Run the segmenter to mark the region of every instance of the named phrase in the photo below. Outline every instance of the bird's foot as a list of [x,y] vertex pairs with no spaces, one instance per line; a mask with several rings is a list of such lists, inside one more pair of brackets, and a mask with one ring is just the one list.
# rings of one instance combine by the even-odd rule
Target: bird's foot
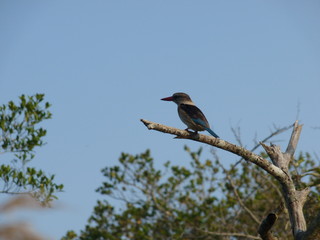
[[[186,131],[191,135],[193,136],[191,137],[194,137],[198,135],[198,131],[190,131],[189,128],[185,129],[185,131]],[[185,136],[187,137],[179,136],[173,137],[176,139],[186,139],[184,138],[188,139],[190,137]]]
[[187,128],[184,130],[193,135],[197,135],[198,133],[198,131],[190,131],[189,128]]

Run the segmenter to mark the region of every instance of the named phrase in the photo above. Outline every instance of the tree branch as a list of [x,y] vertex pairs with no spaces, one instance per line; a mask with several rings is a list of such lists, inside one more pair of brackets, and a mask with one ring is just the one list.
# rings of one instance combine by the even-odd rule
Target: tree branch
[[188,139],[204,143],[230,152],[242,157],[247,161],[251,162],[257,165],[266,171],[277,179],[284,181],[288,176],[279,168],[267,160],[258,155],[253,153],[245,148],[235,145],[221,139],[215,138],[214,137],[205,135],[192,133],[187,131],[152,122],[147,120],[141,119],[145,126],[150,130],[154,130],[169,134],[176,135],[175,139],[176,138],[181,139]]
[[273,213],[270,213],[262,222],[259,228],[258,232],[263,240],[276,240],[278,239],[274,237],[270,231],[277,219],[277,215]]
[[249,215],[252,219],[252,220],[258,224],[260,224],[260,222],[257,217],[244,203],[239,195],[236,187],[229,174],[219,161],[219,165],[223,170],[226,175],[226,177],[228,180],[231,186],[235,196],[238,201],[240,205]]
[[[279,128],[277,129],[276,127],[276,131],[272,132],[272,133],[257,144],[249,151],[253,152],[259,147],[261,146],[261,143],[264,143],[273,137],[285,131],[286,131],[294,126],[294,124],[292,124],[290,125],[285,127]],[[234,165],[234,167],[238,165],[243,159],[242,157],[241,159],[237,161]]]
[[289,214],[291,225],[292,231],[295,239],[301,239],[301,236],[303,236],[307,228],[305,218],[303,212],[303,207],[310,191],[309,187],[302,190],[297,190],[289,172],[289,165],[294,155],[302,128],[302,125],[298,125],[298,121],[295,121],[293,131],[285,153],[281,152],[280,146],[273,145],[269,146],[262,143],[261,144],[275,165],[283,170],[288,177],[280,180],[279,181],[282,187],[282,193],[284,197]]
[[[294,239],[299,240],[313,239],[307,236],[313,236],[319,234],[320,230],[320,213],[307,230],[306,223],[303,212],[303,207],[310,189],[306,188],[302,190],[297,190],[289,172],[289,165],[295,152],[302,128],[302,125],[298,125],[298,121],[295,122],[290,140],[285,153],[282,153],[280,147],[272,144],[268,146],[261,142],[260,143],[266,151],[273,163],[273,164],[267,160],[242,147],[230,143],[224,140],[200,134],[192,133],[186,131],[141,119],[141,120],[149,130],[154,130],[174,135],[178,138],[188,139],[204,143],[224,150],[233,153],[254,164],[255,164],[263,169],[278,180],[282,187],[282,191],[289,214]],[[264,228],[267,235],[272,226],[276,220],[276,216],[270,215],[263,226],[270,226]]]
[[286,154],[290,155],[291,159],[292,158],[296,149],[299,139],[303,125],[299,125],[297,120],[296,122],[295,120],[294,127],[290,140],[286,150]]
[[278,215],[280,215],[284,210],[285,209],[284,202],[281,202],[281,203],[277,209],[275,209],[275,211],[270,213],[262,222],[259,228],[258,232],[263,240],[278,240],[278,238],[273,236],[271,229],[277,220],[278,219]]

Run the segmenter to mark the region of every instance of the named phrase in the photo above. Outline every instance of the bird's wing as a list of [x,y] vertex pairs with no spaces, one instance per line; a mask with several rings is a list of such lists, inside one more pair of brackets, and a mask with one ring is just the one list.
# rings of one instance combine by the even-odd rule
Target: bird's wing
[[209,124],[206,118],[200,109],[194,105],[184,104],[179,104],[180,108],[187,113],[194,122],[204,127],[209,128],[210,128]]

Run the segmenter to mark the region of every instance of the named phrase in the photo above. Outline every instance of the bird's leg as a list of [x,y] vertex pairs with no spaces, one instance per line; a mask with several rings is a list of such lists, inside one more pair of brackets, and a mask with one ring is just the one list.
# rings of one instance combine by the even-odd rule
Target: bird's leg
[[189,128],[184,129],[191,134],[196,135],[198,134],[198,131],[194,130],[196,131],[190,131]]

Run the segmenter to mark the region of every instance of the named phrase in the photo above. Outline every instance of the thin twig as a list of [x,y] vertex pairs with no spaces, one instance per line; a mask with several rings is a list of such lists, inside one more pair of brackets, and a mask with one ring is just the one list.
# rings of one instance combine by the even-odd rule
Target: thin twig
[[[291,124],[291,125],[277,129],[275,132],[273,132],[268,136],[261,141],[263,143],[267,142],[268,140],[277,135],[279,135],[279,134],[288,130],[294,126],[294,124]],[[260,142],[259,142],[249,151],[253,152],[261,146]],[[234,165],[235,168],[243,159],[242,157],[241,159],[237,161]]]
[[218,163],[219,165],[223,170],[226,175],[227,178],[231,186],[235,196],[237,199],[240,205],[249,215],[259,226],[260,224],[260,222],[253,212],[248,208],[246,206],[239,195],[235,185],[230,177],[230,176],[227,172],[227,171],[219,161]]
[[233,127],[231,127],[231,130],[233,134],[234,135],[236,140],[240,146],[243,146],[241,138],[241,134],[240,127],[237,127],[236,129]]

